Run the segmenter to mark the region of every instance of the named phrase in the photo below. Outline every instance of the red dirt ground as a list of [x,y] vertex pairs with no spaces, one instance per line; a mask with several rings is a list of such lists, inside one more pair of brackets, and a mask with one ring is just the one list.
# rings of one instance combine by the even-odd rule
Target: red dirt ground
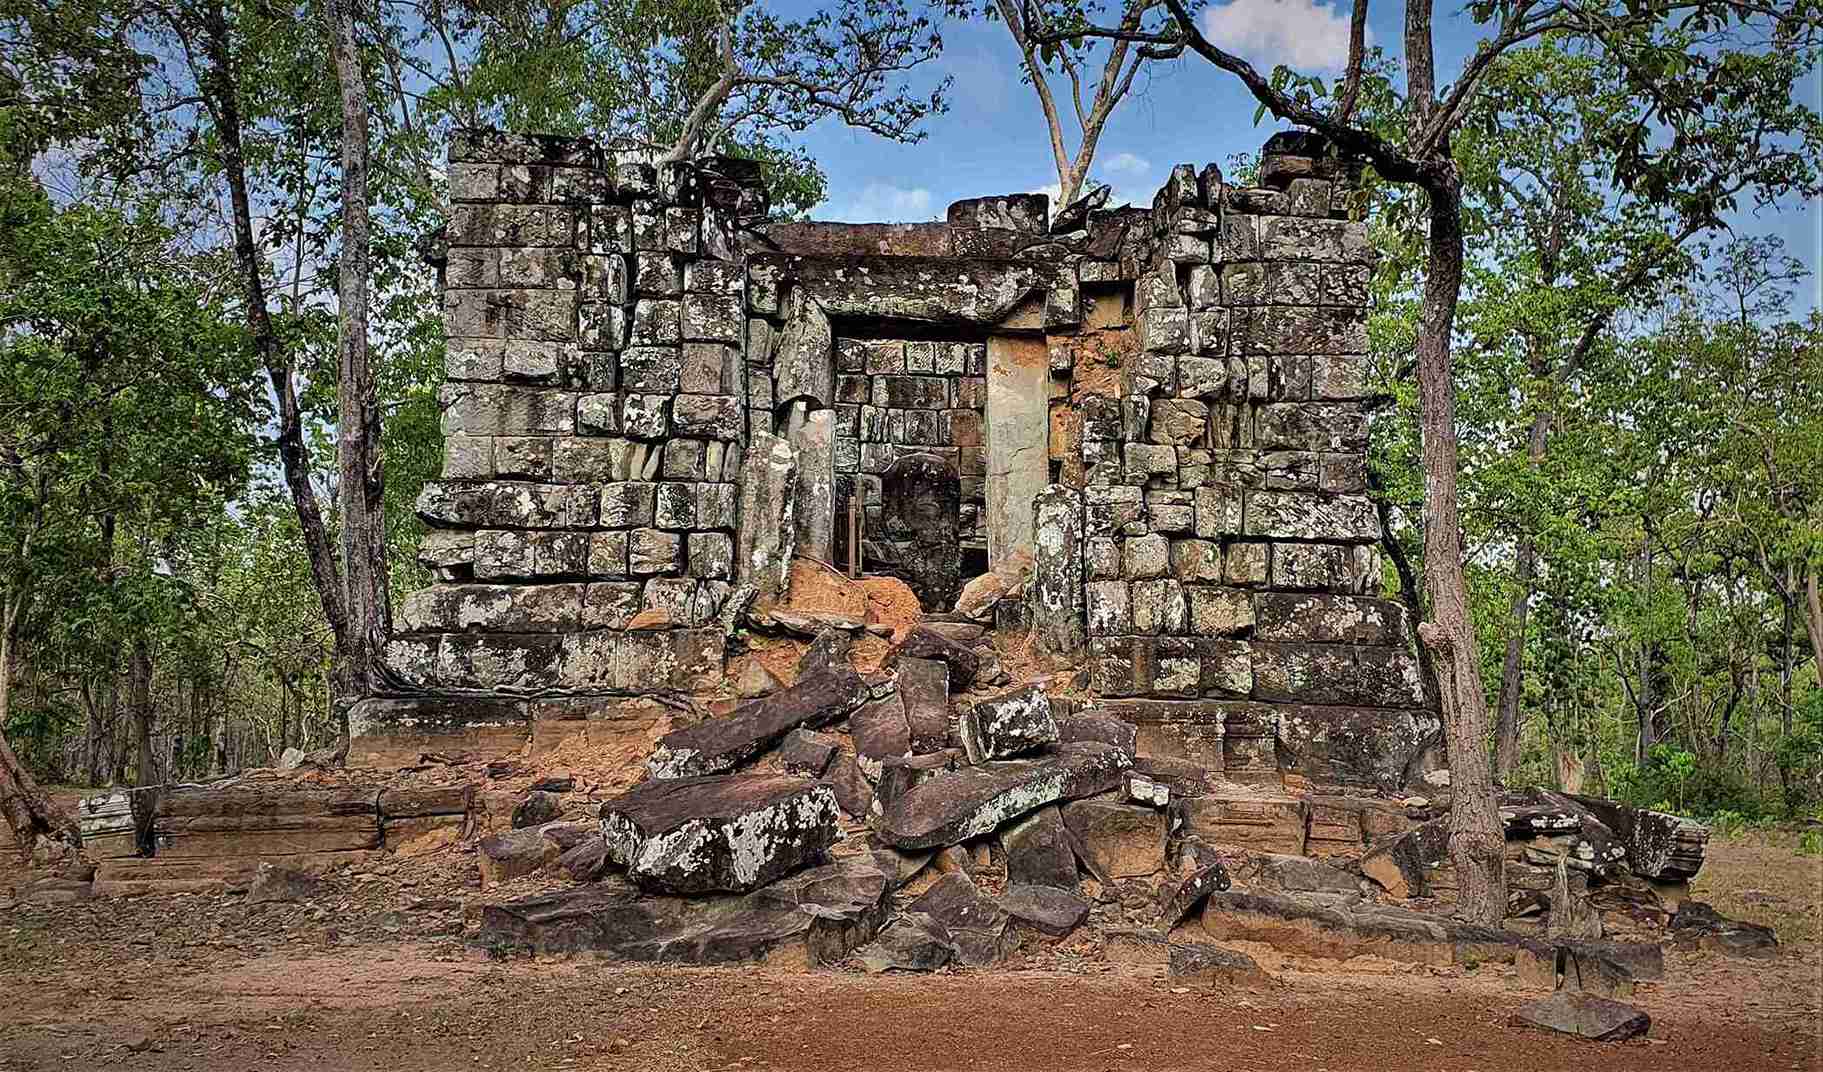
[[155,927],[157,918],[194,920],[203,899],[22,909],[0,927],[0,987],[0,1071],[131,1067],[140,1070],[415,1070],[419,1069],[790,1070],[1185,1070],[1337,1072],[1502,1070],[1823,1069],[1816,981],[1823,962],[1814,948],[1791,950],[1771,963],[1672,953],[1667,982],[1634,996],[1655,1020],[1648,1038],[1616,1046],[1586,1043],[1508,1025],[1510,1008],[1537,995],[1494,966],[1469,973],[1380,963],[1295,961],[1253,948],[1276,982],[1257,991],[1176,987],[1159,968],[1116,967],[1039,953],[1031,971],[874,977],[843,970],[803,973],[765,969],[628,969],[591,959],[493,962],[471,952],[424,906],[351,920],[344,936],[307,908],[214,903],[212,926]]

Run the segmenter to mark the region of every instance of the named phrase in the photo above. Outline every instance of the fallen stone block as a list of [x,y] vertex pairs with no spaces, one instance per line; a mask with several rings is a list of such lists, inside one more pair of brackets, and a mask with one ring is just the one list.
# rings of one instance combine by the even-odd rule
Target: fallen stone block
[[1162,870],[1165,864],[1165,816],[1153,808],[1099,800],[1080,800],[1063,805],[1062,814],[1065,825],[1081,847],[1090,870],[1105,881],[1146,877]]
[[608,855],[605,839],[598,834],[579,842],[561,854],[557,865],[568,877],[577,882],[588,882],[597,880],[607,873],[612,861]]
[[1056,937],[1068,935],[1086,919],[1089,911],[1089,902],[1073,893],[1048,885],[1015,884],[1009,886],[1000,900],[1000,906],[1012,919],[1030,926],[1044,934]]
[[965,873],[958,871],[947,874],[909,906],[909,911],[924,914],[944,927],[955,947],[957,962],[968,967],[990,967],[1000,963],[1017,948],[1017,936],[1009,929],[1010,915],[981,891]]
[[1168,893],[1163,899],[1160,925],[1163,930],[1169,931],[1202,906],[1211,894],[1228,890],[1232,885],[1230,877],[1221,863],[1211,862],[1195,869],[1173,886],[1167,887]]
[[1064,714],[1057,712],[1053,703],[1053,714],[1057,728],[1059,742],[1066,743],[1086,741],[1104,743],[1131,754],[1135,753],[1137,745],[1137,729],[1133,724],[1115,716],[1091,712]]
[[1078,887],[1078,865],[1061,813],[1055,805],[1039,808],[1026,818],[1001,831],[1000,840],[1005,857],[1009,883],[1047,886],[1072,891]]
[[1059,730],[1051,711],[1049,699],[1042,686],[1032,685],[978,701],[958,718],[959,737],[971,763],[1012,758],[1034,752],[1059,742]]
[[644,888],[692,895],[714,891],[746,892],[768,884],[816,861],[836,841],[837,806],[834,791],[827,785],[784,775],[747,774],[651,781],[602,805],[601,827],[610,857],[627,868],[629,878]]
[[742,705],[726,717],[713,719],[664,735],[647,761],[647,769],[653,778],[670,779],[723,773],[732,770],[766,750],[792,730],[801,727],[817,728],[835,722],[856,709],[869,698],[866,683],[851,667],[839,666],[799,680],[792,687]]
[[1152,808],[1163,808],[1169,805],[1171,797],[1170,787],[1162,782],[1152,780],[1144,775],[1129,770],[1125,778],[1125,799]]
[[835,963],[875,936],[888,914],[889,880],[866,855],[799,872],[785,880],[742,897],[696,899],[648,897],[616,879],[484,908],[478,941],[485,946],[545,953],[593,951],[613,959],[646,963],[713,964],[756,962],[803,968]]
[[844,750],[834,761],[821,780],[830,787],[842,812],[853,819],[864,819],[871,813],[875,799],[875,793],[865,777],[855,757]]
[[1078,744],[1039,760],[990,763],[936,774],[886,805],[878,827],[882,840],[901,849],[932,848],[990,834],[1002,824],[1048,804],[1089,796],[1115,788],[1132,757],[1106,745]]
[[950,733],[950,668],[945,662],[929,659],[903,658],[896,663],[899,694],[902,700],[910,751],[915,754],[925,754],[943,749],[948,745]]
[[1269,983],[1270,979],[1256,961],[1242,953],[1206,943],[1171,943],[1169,947],[1168,978],[1183,983],[1206,984],[1229,986],[1257,986]]
[[562,816],[562,802],[559,794],[543,791],[533,791],[515,807],[512,815],[511,824],[514,829],[538,826],[555,821]]
[[477,858],[482,888],[486,888],[540,871],[556,863],[563,852],[562,846],[554,839],[546,836],[546,826],[519,828],[481,839],[477,847]]
[[1779,943],[1776,934],[1771,928],[1722,916],[1705,902],[1685,901],[1669,921],[1668,927],[1673,942],[1683,947],[1694,947],[1733,956],[1761,958],[1777,956]]
[[789,773],[815,778],[822,776],[841,750],[842,741],[833,735],[799,728],[788,734],[777,752],[781,766]]
[[1702,866],[1709,831],[1707,827],[1692,820],[1601,798],[1565,795],[1582,806],[1611,831],[1626,851],[1625,859],[1630,870],[1641,877],[1664,882],[1687,881],[1695,876]]
[[871,779],[878,779],[881,760],[893,757],[902,757],[911,754],[910,732],[906,717],[903,696],[896,690],[884,698],[867,703],[852,714],[849,720],[850,734],[863,770]]
[[895,665],[903,658],[934,659],[945,663],[950,667],[949,685],[958,690],[965,690],[972,684],[979,667],[979,658],[972,648],[956,641],[929,625],[915,626],[892,650],[887,661],[888,665]]
[[916,786],[938,773],[957,769],[963,758],[959,750],[947,749],[925,754],[885,758],[881,763],[877,783],[877,796],[882,808],[888,806]]
[[1593,1041],[1620,1042],[1644,1035],[1650,1028],[1650,1017],[1642,1010],[1627,1004],[1588,994],[1575,993],[1565,990],[1515,1009],[1512,1019],[1516,1024],[1541,1028]]
[[907,912],[897,917],[883,929],[875,940],[859,949],[857,955],[864,969],[871,973],[880,973],[893,970],[928,972],[945,967],[957,957],[958,951],[946,928],[921,912]]

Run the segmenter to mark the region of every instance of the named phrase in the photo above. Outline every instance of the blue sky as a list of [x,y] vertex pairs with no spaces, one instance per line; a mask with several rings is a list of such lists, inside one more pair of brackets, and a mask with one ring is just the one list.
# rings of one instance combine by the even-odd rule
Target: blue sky
[[[930,77],[953,76],[950,111],[927,124],[928,138],[918,145],[900,145],[826,121],[809,130],[804,139],[829,176],[829,200],[813,212],[815,218],[860,221],[907,221],[939,218],[951,202],[965,197],[1040,189],[1057,183],[1046,132],[1034,92],[1020,80],[1015,48],[1001,23],[951,21],[943,27],[945,50]],[[1112,184],[1117,196],[1146,204],[1174,162],[1226,162],[1236,153],[1255,151],[1275,127],[1270,115],[1256,128],[1253,100],[1233,77],[1195,58],[1149,65],[1116,112],[1099,144],[1091,178]],[[1347,8],[1317,0],[1230,0],[1214,4],[1203,15],[1210,38],[1264,69],[1288,59],[1305,72],[1333,76],[1346,60]],[[1817,204],[1793,201],[1753,214],[1741,213],[1733,223],[1742,233],[1779,233],[1792,254],[1816,269],[1823,261],[1823,215]],[[1483,34],[1466,16],[1445,2],[1437,10],[1439,81],[1449,80]],[[1403,5],[1382,4],[1370,10],[1369,42],[1399,53]],[[1806,89],[1812,105],[1823,109],[1823,72],[1814,72]],[[1811,279],[1811,303],[1823,306],[1823,272]]]

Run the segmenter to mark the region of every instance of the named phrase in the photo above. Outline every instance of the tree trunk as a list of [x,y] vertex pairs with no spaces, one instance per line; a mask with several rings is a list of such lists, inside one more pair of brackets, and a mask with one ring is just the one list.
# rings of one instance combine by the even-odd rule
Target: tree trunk
[[342,244],[339,267],[340,332],[338,461],[348,633],[347,676],[335,707],[345,733],[349,704],[371,691],[374,666],[391,633],[383,499],[383,459],[379,446],[381,423],[369,344],[370,229],[368,195],[368,100],[350,0],[324,0],[323,10],[340,89],[342,120]]
[[[1536,572],[1536,544],[1531,532],[1522,532],[1518,538],[1514,567],[1515,590],[1511,600],[1495,728],[1495,775],[1503,784],[1511,777],[1518,764],[1520,731],[1519,704],[1523,689],[1524,653],[1529,608]],[[1536,467],[1544,458],[1551,420],[1549,411],[1541,411],[1534,418],[1529,437],[1528,454],[1531,464]]]
[[[304,436],[301,407],[294,383],[291,356],[277,334],[267,306],[262,261],[255,237],[237,97],[238,85],[233,66],[227,19],[218,1],[209,7],[203,21],[209,70],[198,73],[220,142],[218,158],[228,187],[236,264],[240,277],[249,337],[270,381],[277,402],[276,441],[284,479],[299,518],[302,540],[316,590],[333,637],[335,658],[339,671],[349,663],[347,597],[312,482],[312,461]],[[338,680],[346,680],[346,671],[338,674]]]
[[1459,914],[1474,922],[1497,926],[1505,916],[1504,837],[1499,819],[1487,746],[1489,719],[1471,623],[1462,557],[1457,485],[1458,453],[1451,347],[1454,316],[1463,276],[1460,181],[1453,164],[1443,163],[1427,186],[1430,228],[1427,274],[1417,339],[1417,371],[1421,406],[1422,456],[1425,472],[1424,514],[1425,572],[1431,615],[1420,634],[1436,657],[1452,786],[1450,850],[1459,883]]
[[1818,572],[1814,567],[1807,570],[1805,587],[1807,612],[1806,623],[1813,654],[1813,668],[1818,679],[1819,686],[1823,686],[1823,597],[1820,598]]
[[13,668],[14,635],[18,613],[17,601],[9,595],[0,598],[0,812],[21,849],[28,855],[33,855],[43,842],[61,840],[72,847],[80,842],[75,825],[38,786],[30,773],[17,758],[4,734],[4,727],[8,719]]
[[158,784],[156,758],[153,754],[152,733],[154,714],[151,692],[152,666],[149,648],[142,632],[135,637],[129,665],[129,703],[133,712],[136,741],[135,785],[142,787]]

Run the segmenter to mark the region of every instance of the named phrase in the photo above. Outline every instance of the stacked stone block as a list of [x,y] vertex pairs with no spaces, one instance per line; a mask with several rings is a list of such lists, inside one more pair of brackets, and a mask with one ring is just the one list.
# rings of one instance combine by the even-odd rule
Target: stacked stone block
[[425,487],[417,511],[431,529],[420,555],[437,582],[404,600],[388,662],[404,683],[423,688],[509,692],[634,691],[708,677],[719,671],[719,629],[709,627],[731,588],[746,387],[741,354],[746,278],[731,235],[749,189],[703,167],[621,160],[585,140],[475,133],[452,141],[445,301],[448,365],[440,397],[446,446],[442,480]]
[[1275,186],[1243,189],[1227,185],[1217,168],[1177,167],[1153,204],[1152,246],[1133,288],[1138,348],[1123,368],[1119,394],[1091,395],[1078,403],[1083,466],[1084,600],[1093,686],[1103,697],[1132,698],[1123,713],[1186,739],[1205,738],[1204,760],[1236,757],[1235,733],[1277,739],[1282,761],[1323,774],[1371,754],[1381,777],[1419,745],[1430,724],[1399,603],[1379,598],[1378,517],[1365,492],[1367,432],[1364,379],[1368,279],[1374,258],[1364,223],[1348,217],[1354,189],[1346,171],[1296,137],[1268,142],[1263,173]]

